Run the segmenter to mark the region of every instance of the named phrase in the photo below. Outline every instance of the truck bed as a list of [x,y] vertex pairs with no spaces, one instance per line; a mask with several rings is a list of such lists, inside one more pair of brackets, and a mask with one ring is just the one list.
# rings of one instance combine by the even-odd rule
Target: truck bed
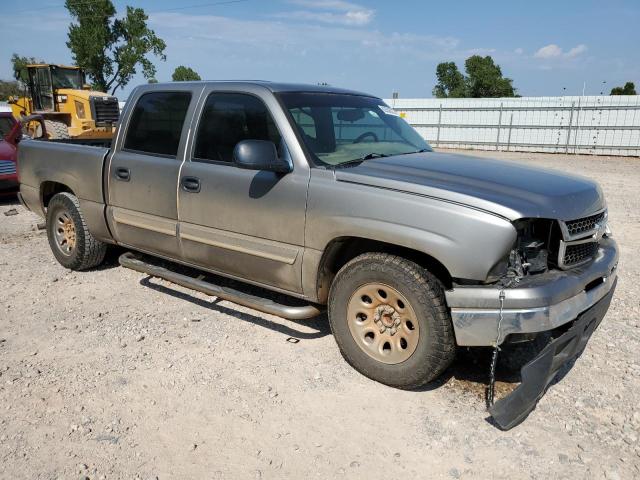
[[109,148],[72,143],[35,140],[23,140],[18,149],[18,169],[21,200],[26,207],[40,216],[45,217],[45,209],[50,198],[58,191],[69,191],[77,197],[87,225],[95,237],[106,242],[113,242],[105,217],[105,194],[103,180],[104,167]]
[[18,152],[18,161],[19,181],[24,186],[39,190],[44,182],[56,182],[69,187],[80,200],[85,200],[104,204],[103,187],[103,173],[104,161],[109,151],[108,148],[68,143],[32,140],[24,140],[20,145]]
[[45,141],[57,143],[62,143],[80,145],[93,146],[97,147],[110,148],[112,143],[112,139],[107,139],[73,138],[68,139],[57,139],[39,140],[41,141]]

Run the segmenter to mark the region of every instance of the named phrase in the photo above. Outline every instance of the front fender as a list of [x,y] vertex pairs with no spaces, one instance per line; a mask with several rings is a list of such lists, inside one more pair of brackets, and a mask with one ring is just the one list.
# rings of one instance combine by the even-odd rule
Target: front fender
[[480,281],[485,280],[492,267],[510,251],[516,239],[516,231],[510,221],[490,213],[462,205],[403,192],[391,191],[370,186],[335,181],[324,172],[311,178],[305,236],[305,246],[322,252],[332,240],[341,237],[360,237],[413,249],[429,255],[444,265],[452,277]]

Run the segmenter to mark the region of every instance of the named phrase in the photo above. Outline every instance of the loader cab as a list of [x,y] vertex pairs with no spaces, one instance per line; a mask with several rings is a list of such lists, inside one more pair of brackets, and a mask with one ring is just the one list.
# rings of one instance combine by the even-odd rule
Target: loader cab
[[85,76],[82,68],[45,64],[43,65],[27,65],[28,77],[28,86],[33,104],[33,110],[38,111],[59,111],[58,104],[65,100],[56,94],[58,90],[63,89],[82,90],[85,82]]

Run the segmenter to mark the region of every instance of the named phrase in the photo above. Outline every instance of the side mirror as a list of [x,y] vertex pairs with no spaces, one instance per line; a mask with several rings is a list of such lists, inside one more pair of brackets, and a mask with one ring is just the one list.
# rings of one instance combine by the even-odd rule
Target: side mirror
[[280,173],[289,173],[292,169],[290,164],[285,160],[278,157],[276,146],[273,142],[261,140],[245,140],[240,142],[235,146],[233,154],[233,162],[239,168],[253,170],[262,170]]

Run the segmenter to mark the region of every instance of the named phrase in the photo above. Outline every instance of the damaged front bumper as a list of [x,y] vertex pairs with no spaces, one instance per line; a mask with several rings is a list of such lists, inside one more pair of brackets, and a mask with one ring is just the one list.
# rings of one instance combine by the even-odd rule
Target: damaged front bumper
[[534,408],[560,369],[574,360],[581,355],[589,339],[604,317],[609,307],[617,281],[614,280],[610,290],[602,299],[576,319],[567,331],[551,341],[536,357],[521,369],[521,383],[514,391],[491,406],[489,411],[498,427],[503,430],[508,430],[521,423]]
[[[502,344],[511,335],[524,335],[550,331],[554,339],[531,361],[521,369],[521,383],[512,393],[490,406],[489,411],[498,427],[507,430],[519,424],[535,407],[538,401],[561,368],[580,356],[590,337],[604,317],[609,307],[617,281],[618,248],[613,238],[603,238],[596,256],[589,264],[568,271],[550,271],[546,273],[523,278],[514,288],[503,288],[499,286],[462,286],[445,292],[450,309],[457,343],[462,346],[494,346]],[[500,324],[500,291],[504,291],[502,319]]]
[[510,334],[530,334],[553,330],[576,319],[580,313],[584,312],[607,295],[612,288],[617,276],[618,250],[616,242],[611,238],[603,238],[595,258],[589,264],[566,271],[554,270],[542,274],[525,277],[514,287],[504,289],[503,318],[498,339],[498,323],[500,315],[500,292],[503,288],[499,285],[459,286],[445,292],[447,303],[450,308],[457,345],[462,346],[491,346],[502,343]]

